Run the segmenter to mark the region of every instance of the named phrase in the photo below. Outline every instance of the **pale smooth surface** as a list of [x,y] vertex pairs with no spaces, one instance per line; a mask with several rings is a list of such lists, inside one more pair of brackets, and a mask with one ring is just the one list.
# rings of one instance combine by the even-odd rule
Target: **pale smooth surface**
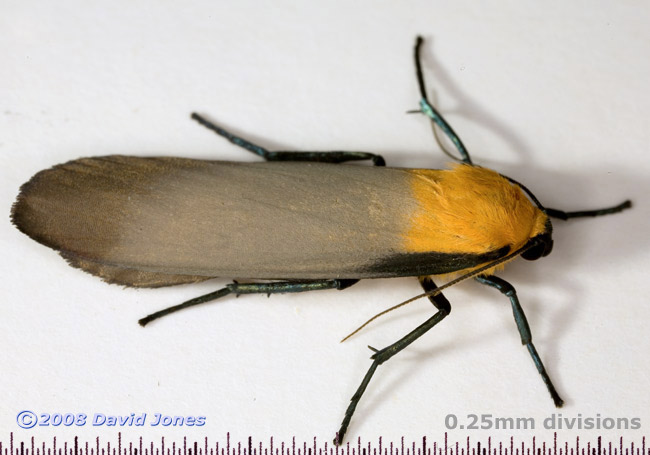
[[[524,183],[548,206],[572,210],[612,205],[631,197],[634,209],[617,216],[555,224],[555,251],[538,262],[515,261],[501,276],[516,285],[540,354],[567,405],[556,411],[517,334],[507,299],[475,283],[464,283],[446,293],[454,306],[451,316],[413,346],[379,369],[349,429],[349,439],[417,440],[425,434],[438,439],[445,431],[445,415],[491,414],[495,417],[534,417],[535,431],[514,431],[515,436],[552,440],[542,421],[558,411],[565,417],[641,418],[641,430],[561,431],[560,438],[640,438],[650,429],[649,239],[650,109],[650,9],[645,2],[408,2],[214,2],[113,1],[94,4],[72,0],[53,2],[5,0],[0,18],[0,161],[2,279],[0,313],[0,439],[13,430],[17,439],[49,440],[52,436],[113,437],[119,429],[93,426],[20,430],[15,416],[24,409],[45,413],[205,415],[208,423],[203,428],[124,428],[122,438],[201,437],[264,439],[332,440],[348,401],[370,363],[368,345],[382,348],[430,317],[432,306],[423,300],[386,317],[341,346],[337,341],[373,314],[421,291],[415,279],[366,281],[343,292],[327,291],[307,295],[234,297],[179,314],[142,329],[135,322],[146,314],[221,287],[225,280],[162,290],[124,290],[69,267],[56,253],[28,239],[8,223],[9,210],[20,185],[41,169],[82,156],[114,154],[162,155],[249,161],[257,159],[190,121],[193,109],[270,149],[361,150],[383,154],[391,166],[443,167],[448,160],[435,146],[426,118],[403,113],[417,107],[418,95],[411,57],[416,34],[426,37],[423,60],[429,86],[436,89],[438,105],[465,142],[476,163],[496,169]],[[511,431],[454,430],[449,438],[463,442],[466,436],[507,439]]]

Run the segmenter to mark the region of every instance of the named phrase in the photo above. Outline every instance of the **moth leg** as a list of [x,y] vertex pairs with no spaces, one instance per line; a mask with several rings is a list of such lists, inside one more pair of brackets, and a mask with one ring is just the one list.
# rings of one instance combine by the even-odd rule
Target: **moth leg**
[[548,216],[564,220],[567,220],[571,218],[586,217],[593,217],[617,213],[629,208],[631,208],[632,204],[630,200],[626,200],[619,205],[602,209],[569,212],[550,208],[545,209]]
[[474,279],[481,283],[493,287],[509,298],[512,306],[513,314],[521,338],[522,344],[526,346],[538,371],[542,378],[553,400],[556,407],[562,407],[563,401],[556,390],[532,342],[532,337],[528,323],[513,286],[506,281],[493,275],[487,276],[479,276]]
[[175,312],[194,306],[221,298],[233,293],[237,296],[245,294],[261,294],[294,293],[330,289],[343,290],[357,283],[360,280],[350,279],[330,279],[328,280],[316,280],[300,282],[296,281],[273,282],[267,283],[239,283],[235,282],[227,285],[223,288],[215,291],[154,313],[138,321],[142,327],[154,320]]
[[[334,445],[340,445],[341,444],[355,410],[359,402],[378,366],[385,362],[408,346],[428,331],[449,314],[451,310],[451,306],[449,302],[443,294],[439,294],[428,298],[438,310],[434,315],[411,332],[396,342],[380,350],[371,349],[374,353],[370,358],[374,360],[355,393],[352,397],[339,430],[334,439]],[[436,289],[435,283],[428,277],[419,277],[420,282],[425,291],[430,291]]]
[[[439,310],[445,310],[448,315],[451,311],[451,307],[450,303],[445,296],[441,293],[433,296],[428,296],[428,298],[435,307]],[[437,285],[435,284],[430,276],[422,276],[417,278],[418,279],[424,291],[427,292],[433,291],[437,289]]]
[[243,148],[263,158],[267,161],[305,161],[335,163],[341,163],[349,161],[371,160],[375,166],[385,166],[385,159],[380,155],[364,152],[336,151],[317,152],[313,151],[270,151],[264,148],[231,133],[196,113],[192,113],[191,118],[207,128],[215,132],[228,140],[234,144]]
[[454,145],[461,156],[460,161],[464,162],[468,164],[473,164],[466,148],[459,137],[453,129],[440,113],[436,110],[427,98],[425,84],[421,65],[420,52],[421,47],[424,41],[422,37],[418,36],[416,42],[414,53],[414,57],[416,69],[416,75],[421,95],[420,104],[420,110],[427,116],[444,132]]

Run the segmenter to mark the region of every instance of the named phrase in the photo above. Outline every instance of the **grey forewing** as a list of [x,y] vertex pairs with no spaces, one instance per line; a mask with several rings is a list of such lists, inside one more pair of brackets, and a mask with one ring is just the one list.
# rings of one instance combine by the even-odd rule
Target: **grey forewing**
[[316,163],[236,163],[167,158],[145,158],[110,156],[76,160],[39,173],[24,186],[14,209],[14,222],[31,237],[78,260],[153,273],[269,279],[354,278],[394,276],[393,272],[372,266],[400,255],[409,218],[417,207],[411,196],[407,173],[400,169]]

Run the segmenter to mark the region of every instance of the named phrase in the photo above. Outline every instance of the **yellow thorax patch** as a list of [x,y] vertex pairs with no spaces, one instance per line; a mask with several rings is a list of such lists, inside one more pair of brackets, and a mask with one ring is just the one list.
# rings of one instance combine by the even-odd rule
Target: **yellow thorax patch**
[[413,252],[472,253],[479,254],[499,249],[508,245],[511,252],[521,247],[532,237],[544,231],[547,216],[538,208],[531,203],[522,190],[494,171],[484,168],[461,164],[449,170],[414,169],[409,171],[412,175],[411,188],[419,207],[408,222],[409,227],[404,238],[406,251]]

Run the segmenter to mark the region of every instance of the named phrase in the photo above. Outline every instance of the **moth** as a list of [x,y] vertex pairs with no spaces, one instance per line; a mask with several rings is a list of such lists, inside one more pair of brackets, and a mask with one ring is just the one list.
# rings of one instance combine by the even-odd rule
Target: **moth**
[[[264,158],[265,162],[247,163],[160,157],[107,156],[77,159],[40,172],[23,185],[10,214],[15,226],[34,240],[57,251],[70,264],[113,284],[149,288],[199,282],[217,277],[242,279],[211,293],[141,319],[141,325],[175,311],[232,294],[267,294],[347,288],[366,278],[418,277],[425,293],[415,298],[427,297],[437,310],[431,317],[395,343],[372,353],[372,364],[350,402],[334,442],[341,443],[356,407],[377,368],[448,316],[452,307],[441,291],[469,277],[500,291],[510,300],[517,328],[556,406],[563,404],[534,346],[526,318],[513,286],[493,273],[519,256],[532,261],[548,255],[553,247],[551,218],[565,219],[610,214],[632,207],[629,200],[611,208],[573,212],[545,208],[527,187],[495,171],[474,165],[460,138],[428,100],[419,56],[423,39],[418,37],[415,48],[416,73],[421,96],[420,109],[452,141],[460,155],[460,163],[447,170],[388,168],[382,156],[373,153],[340,151],[323,152],[269,151],[227,131],[196,113],[192,118],[233,143]],[[458,277],[438,287],[431,276],[454,274]],[[351,166],[345,162],[368,160],[375,166]]]

